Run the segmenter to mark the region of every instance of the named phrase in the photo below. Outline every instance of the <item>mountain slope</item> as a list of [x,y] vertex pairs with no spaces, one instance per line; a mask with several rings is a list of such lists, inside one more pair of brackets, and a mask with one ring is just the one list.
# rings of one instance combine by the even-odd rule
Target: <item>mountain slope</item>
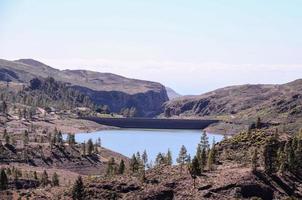
[[179,94],[171,88],[167,87],[166,88],[167,94],[170,100],[174,99],[178,97],[179,97],[183,96]]
[[249,85],[233,86],[220,89],[202,95],[194,96],[187,96],[174,99],[164,104],[164,112],[166,117],[176,116],[181,117],[201,118],[205,117],[222,119],[227,121],[242,122],[246,124],[250,123],[258,117],[260,117],[264,120],[275,124],[282,123],[298,123],[302,116],[302,79],[285,84],[279,85]]
[[168,100],[168,97],[164,86],[158,83],[134,79],[130,79],[110,73],[102,73],[84,70],[58,70],[42,63],[31,59],[22,59],[14,61],[0,60],[0,80],[5,81],[9,81],[27,83],[32,79],[36,77],[46,78],[50,76],[55,78],[56,80],[69,83],[71,87],[78,89],[83,93],[88,96],[97,104],[103,104],[108,105],[112,112],[119,112],[123,109],[132,107],[136,108],[138,116],[154,116],[161,112],[161,107],[164,102]]

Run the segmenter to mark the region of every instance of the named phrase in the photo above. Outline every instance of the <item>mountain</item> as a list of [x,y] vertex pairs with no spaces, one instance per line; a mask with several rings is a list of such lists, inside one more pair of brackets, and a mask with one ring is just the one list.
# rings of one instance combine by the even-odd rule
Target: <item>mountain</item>
[[281,125],[281,123],[286,123],[289,128],[299,128],[299,123],[301,123],[302,111],[302,79],[285,84],[277,85],[244,85],[227,87],[196,96],[186,96],[170,100],[164,104],[164,115],[167,117],[194,118],[215,118],[230,122],[241,123],[247,125],[253,122],[259,117],[270,124]]
[[167,92],[164,86],[158,83],[147,81],[126,78],[115,74],[95,72],[86,70],[58,70],[38,61],[31,59],[22,59],[14,61],[9,61],[0,59],[0,81],[7,81],[27,83],[34,78],[43,78],[52,77],[61,82],[68,83],[72,87],[80,91],[85,95],[89,96],[94,103],[101,105],[108,105],[112,112],[121,112],[121,110],[126,109],[135,108],[137,116],[152,117],[160,113],[163,103],[168,100]]
[[170,100],[174,99],[178,97],[179,97],[183,96],[179,94],[171,88],[167,87],[165,87],[167,92],[167,94]]

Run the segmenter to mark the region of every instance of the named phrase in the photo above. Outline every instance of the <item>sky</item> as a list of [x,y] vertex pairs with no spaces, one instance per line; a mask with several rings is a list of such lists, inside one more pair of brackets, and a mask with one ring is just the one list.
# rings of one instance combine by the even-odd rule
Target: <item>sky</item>
[[156,81],[168,86],[182,94],[198,94],[229,85],[267,83],[285,83],[302,77],[302,0],[294,0],[185,0],[86,0],[0,0],[0,58],[11,60],[22,58],[32,58],[43,62],[53,67],[61,69],[86,69],[119,74],[128,77]]

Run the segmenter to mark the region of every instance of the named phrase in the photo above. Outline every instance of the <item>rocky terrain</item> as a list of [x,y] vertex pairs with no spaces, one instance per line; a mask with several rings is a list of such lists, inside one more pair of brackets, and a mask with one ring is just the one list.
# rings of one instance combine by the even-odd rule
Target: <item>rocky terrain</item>
[[85,70],[58,70],[42,63],[31,59],[22,59],[14,61],[0,60],[0,81],[9,81],[21,83],[29,83],[29,81],[36,77],[41,78],[53,77],[58,81],[62,81],[79,90],[84,94],[89,96],[93,102],[99,105],[108,105],[111,111],[119,113],[123,109],[127,109],[136,108],[136,116],[146,116],[151,117],[160,113],[163,103],[168,100],[167,93],[165,87],[158,83],[133,79],[129,79],[115,74],[94,72]]
[[[133,173],[128,166],[124,175],[116,174],[108,176],[86,176],[82,174],[83,178],[83,184],[82,199],[114,199],[137,200],[165,200],[182,199],[186,200],[201,199],[218,200],[222,199],[231,200],[235,199],[258,200],[296,200],[302,198],[302,180],[300,171],[292,172],[286,170],[282,171],[268,172],[267,169],[265,154],[269,138],[278,140],[280,144],[289,140],[290,136],[286,133],[278,133],[265,129],[259,129],[249,132],[242,132],[215,145],[216,153],[214,165],[211,170],[206,167],[199,176],[193,177],[189,167],[192,163],[186,163],[182,168],[180,165],[158,164],[145,171],[143,177],[141,172],[137,173]],[[69,174],[68,181],[62,181],[62,186],[58,187],[34,187],[27,184],[27,188],[16,190],[9,190],[0,192],[5,198],[14,196],[18,197],[27,195],[31,199],[72,199],[74,188],[70,182],[76,179],[76,175],[71,172],[66,172]],[[257,148],[256,160],[253,161],[253,151]],[[297,136],[301,142],[302,131]],[[62,175],[60,169],[55,170]],[[256,164],[254,168],[252,164]],[[54,172],[50,170],[50,174]],[[25,170],[29,168],[22,168]],[[37,168],[38,171],[42,169]]]
[[220,89],[197,96],[186,96],[174,99],[169,101],[164,104],[164,117],[187,118],[210,118],[219,119],[230,123],[234,126],[240,124],[239,130],[244,128],[259,117],[266,120],[266,122],[272,125],[279,126],[288,130],[297,130],[302,121],[302,79],[285,84],[279,85],[249,85],[233,86]]

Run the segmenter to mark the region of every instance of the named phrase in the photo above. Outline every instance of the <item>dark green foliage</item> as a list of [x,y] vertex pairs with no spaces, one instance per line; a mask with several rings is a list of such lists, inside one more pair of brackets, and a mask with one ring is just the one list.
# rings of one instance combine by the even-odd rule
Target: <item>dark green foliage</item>
[[261,129],[262,128],[262,124],[261,119],[262,118],[258,117],[255,125],[257,129]]
[[89,139],[87,143],[87,153],[89,156],[92,155],[94,148],[94,147],[93,143],[91,139]]
[[63,144],[63,139],[62,132],[57,130],[58,129],[55,129],[56,141],[56,143],[60,146],[64,145]]
[[208,150],[210,146],[209,144],[208,137],[206,131],[203,131],[202,134],[201,138],[200,143],[202,149]]
[[23,140],[23,141],[26,146],[29,142],[29,135],[27,130],[24,131]]
[[199,161],[197,157],[198,156],[194,156],[193,160],[192,161],[189,165],[188,167],[189,171],[190,174],[194,181],[194,188],[195,186],[195,179],[198,178],[196,177],[201,175],[201,170]]
[[2,101],[1,109],[1,113],[2,112],[5,114],[7,114],[8,110],[8,106],[6,101]]
[[47,172],[44,170],[41,177],[41,185],[45,187],[46,186],[49,184],[49,181]]
[[215,147],[213,146],[210,150],[208,154],[207,165],[208,170],[213,170],[213,166],[215,163]]
[[165,155],[161,153],[158,153],[156,158],[155,161],[155,165],[157,165],[157,166],[166,164]]
[[68,134],[67,137],[67,141],[70,146],[74,146],[75,142],[76,144],[75,139],[75,135],[73,134]]
[[257,148],[255,148],[252,155],[252,159],[251,162],[252,166],[252,170],[253,172],[257,171],[258,163],[258,153]]
[[124,160],[121,160],[118,168],[118,174],[124,174],[125,170],[125,165]]
[[167,154],[165,158],[165,163],[168,165],[172,165],[173,161],[172,158],[172,154],[169,148]]
[[115,160],[112,156],[107,165],[107,169],[106,174],[107,176],[111,176],[115,174],[116,174],[117,170],[116,169],[116,165]]
[[144,165],[146,167],[148,160],[148,156],[146,151],[145,149],[142,155],[143,166]]
[[86,142],[84,141],[81,145],[81,152],[82,156],[86,156]]
[[134,153],[132,157],[130,160],[130,170],[133,172],[137,172],[139,170],[139,166],[140,164],[137,159]]
[[264,152],[263,150],[264,158],[264,163],[265,171],[269,174],[273,173],[277,171],[277,153],[279,146],[279,144],[275,137],[270,136],[267,140],[264,146]]
[[[34,78],[34,79],[30,81],[30,85],[22,90],[18,92],[8,91],[10,92],[4,91],[0,92],[2,99],[6,99],[8,102],[15,103],[19,103],[30,106],[35,107],[45,107],[43,108],[51,107],[59,109],[71,109],[77,107],[88,107],[92,108],[94,105],[88,96],[84,95],[78,90],[75,89],[64,83],[56,81],[54,78],[50,77],[49,78],[43,79]],[[27,118],[32,117],[34,113],[34,109],[24,109],[22,113],[20,110],[20,116]]]
[[34,170],[33,177],[35,180],[38,180],[37,172],[35,171]]
[[4,190],[7,189],[8,185],[8,179],[6,173],[4,169],[1,169],[0,174],[0,190]]
[[182,172],[183,165],[187,163],[189,159],[189,156],[188,156],[186,147],[183,145],[182,146],[180,150],[179,155],[176,161],[177,161],[177,163],[181,166],[181,170]]
[[52,177],[52,186],[59,186],[59,177],[57,173],[55,172]]
[[84,200],[85,198],[84,184],[83,183],[82,178],[83,177],[79,176],[73,186],[72,191],[72,199],[75,200]]

